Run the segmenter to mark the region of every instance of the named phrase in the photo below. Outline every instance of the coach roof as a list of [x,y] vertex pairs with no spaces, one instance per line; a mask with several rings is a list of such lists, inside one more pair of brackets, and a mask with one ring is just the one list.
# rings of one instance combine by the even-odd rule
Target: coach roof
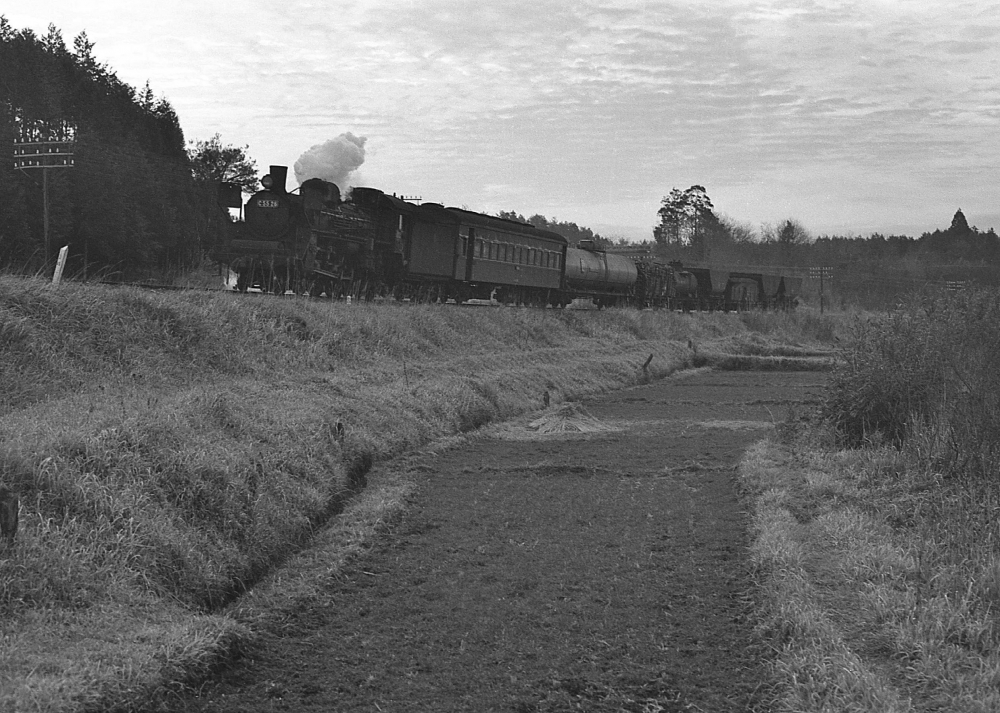
[[565,247],[568,243],[566,238],[554,232],[538,228],[530,224],[521,222],[473,212],[458,208],[450,207],[445,210],[455,216],[461,223],[490,229],[502,232],[513,233],[550,241]]

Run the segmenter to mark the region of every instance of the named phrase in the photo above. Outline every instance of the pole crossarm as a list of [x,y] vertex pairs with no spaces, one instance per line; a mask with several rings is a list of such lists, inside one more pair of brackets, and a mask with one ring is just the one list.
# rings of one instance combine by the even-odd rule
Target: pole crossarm
[[820,283],[820,315],[824,314],[825,306],[825,295],[824,282],[833,278],[833,271],[831,267],[825,266],[812,266],[807,269],[809,269],[809,277],[813,279],[819,279]]
[[24,141],[14,140],[14,169],[46,168],[66,168],[73,167],[75,163],[73,148],[75,143],[71,141]]

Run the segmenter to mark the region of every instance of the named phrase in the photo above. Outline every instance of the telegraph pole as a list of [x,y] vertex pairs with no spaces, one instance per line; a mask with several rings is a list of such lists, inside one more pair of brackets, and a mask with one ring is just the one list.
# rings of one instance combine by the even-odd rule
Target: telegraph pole
[[14,168],[24,171],[41,170],[43,195],[43,236],[45,260],[47,265],[52,257],[50,241],[50,226],[49,171],[53,169],[74,167],[75,128],[64,124],[54,127],[48,124],[35,123],[31,125],[22,125],[19,136],[14,140]]
[[826,279],[832,279],[832,267],[809,267],[809,276],[814,279],[818,278],[820,281],[820,304],[821,316],[824,312],[824,283]]

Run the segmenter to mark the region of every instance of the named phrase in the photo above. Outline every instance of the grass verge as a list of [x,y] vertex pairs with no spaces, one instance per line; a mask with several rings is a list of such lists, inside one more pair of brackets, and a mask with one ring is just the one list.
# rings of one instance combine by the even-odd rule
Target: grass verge
[[968,487],[914,466],[905,455],[890,447],[847,452],[771,442],[762,442],[749,452],[740,466],[741,483],[754,501],[752,554],[763,602],[761,627],[776,649],[774,710],[804,713],[815,711],[1000,711],[1000,562],[997,519],[969,522],[982,517],[984,500],[995,513],[1000,504],[995,492],[970,492]]

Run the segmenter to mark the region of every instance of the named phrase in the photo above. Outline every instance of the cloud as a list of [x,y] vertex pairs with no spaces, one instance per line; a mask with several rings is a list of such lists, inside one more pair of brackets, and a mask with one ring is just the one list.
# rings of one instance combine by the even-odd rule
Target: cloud
[[300,156],[293,168],[296,179],[300,184],[309,178],[320,178],[334,183],[343,188],[347,186],[349,178],[365,161],[365,144],[368,137],[358,137],[348,131],[321,144],[314,145]]

